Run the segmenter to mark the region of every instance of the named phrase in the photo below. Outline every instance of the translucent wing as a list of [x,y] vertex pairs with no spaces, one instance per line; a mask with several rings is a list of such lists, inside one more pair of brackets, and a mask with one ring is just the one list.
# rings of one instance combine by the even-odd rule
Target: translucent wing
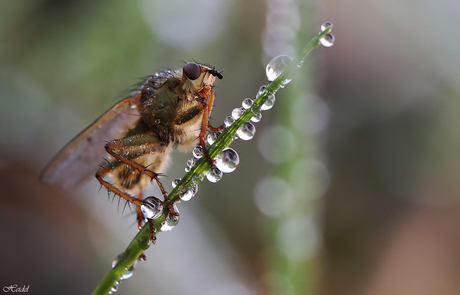
[[114,139],[123,137],[129,129],[133,128],[140,118],[139,109],[139,100],[142,94],[140,93],[123,100],[115,105],[79,134],[72,140],[55,156],[42,173],[41,180],[44,184],[56,186],[62,189],[68,189],[79,183],[90,175],[95,174],[99,166],[102,162],[105,152],[104,146],[106,142]]

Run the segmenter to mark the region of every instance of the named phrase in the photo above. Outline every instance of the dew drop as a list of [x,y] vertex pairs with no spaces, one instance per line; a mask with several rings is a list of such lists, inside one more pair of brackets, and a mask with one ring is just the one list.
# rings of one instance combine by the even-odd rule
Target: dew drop
[[140,207],[143,214],[145,218],[151,219],[155,219],[161,216],[162,215],[163,207],[163,202],[159,199],[153,196],[152,196],[143,200],[142,204]]
[[[136,260],[133,265],[132,265],[126,269],[126,271],[122,276],[120,279],[121,280],[125,280],[130,278],[133,276],[135,268],[137,264],[137,260]],[[124,253],[120,253],[115,259],[112,263],[112,268],[114,268],[123,254]],[[117,282],[115,286],[119,286],[119,282]]]
[[196,159],[200,159],[203,156],[204,152],[202,146],[198,146],[194,148],[192,153],[193,155]]
[[160,119],[156,119],[155,122],[156,124],[160,124]]
[[234,109],[233,110],[231,115],[233,118],[233,119],[237,120],[245,110],[245,109],[240,108],[236,108]]
[[207,136],[207,140],[208,144],[212,145],[216,140],[218,136],[218,134],[214,132],[210,131],[209,131]]
[[245,98],[247,99],[244,99],[242,103],[242,107],[245,109],[249,109],[252,105],[253,104],[253,100],[249,98]]
[[214,166],[207,172],[206,177],[210,182],[215,183],[219,181],[222,177],[223,173],[221,170]]
[[182,201],[190,201],[196,194],[198,190],[198,186],[196,185],[191,186],[193,187],[184,187],[180,192],[179,196]]
[[200,175],[202,174],[196,174],[198,175],[194,175],[192,178],[191,183],[195,184],[193,185],[198,185],[204,180],[204,176]]
[[173,205],[173,211],[177,214],[173,216],[172,217],[169,213],[162,225],[160,229],[160,231],[169,231],[173,229],[178,223],[180,218],[179,217],[180,212],[179,211],[176,205]]
[[254,122],[255,123],[259,122],[261,120],[262,116],[262,114],[260,113],[256,113],[251,117],[250,121]]
[[116,292],[117,292],[118,288],[118,285],[114,285],[108,293],[108,294],[112,294]]
[[332,30],[333,24],[330,22],[326,22],[322,24],[321,27],[321,31],[323,31],[327,29],[327,28],[331,28]]
[[227,129],[229,127],[234,123],[235,119],[231,116],[227,116],[224,120],[224,125]]
[[283,87],[292,81],[292,79],[286,78],[286,79],[282,81],[282,83],[281,88],[285,88]]
[[215,158],[216,162],[216,167],[224,173],[230,173],[234,171],[237,167],[239,163],[239,157],[236,151],[231,148],[226,148]]
[[287,67],[292,60],[293,58],[287,55],[279,55],[274,58],[267,64],[266,69],[266,74],[267,78],[269,81],[273,81],[281,75],[281,74]]
[[252,123],[248,122],[244,122],[236,132],[240,139],[241,139],[246,141],[252,139],[254,135],[256,130],[255,126]]
[[331,47],[333,44],[335,40],[334,34],[328,33],[321,37],[320,40],[321,44],[325,47]]
[[272,94],[270,95],[269,95],[267,99],[263,105],[261,106],[261,110],[268,110],[272,108],[275,102],[275,96],[276,95]]
[[267,87],[266,85],[262,85],[259,89],[257,95],[257,97],[263,94],[265,91]]
[[192,168],[194,166],[196,162],[196,158],[190,158],[187,162],[187,166],[188,168]]

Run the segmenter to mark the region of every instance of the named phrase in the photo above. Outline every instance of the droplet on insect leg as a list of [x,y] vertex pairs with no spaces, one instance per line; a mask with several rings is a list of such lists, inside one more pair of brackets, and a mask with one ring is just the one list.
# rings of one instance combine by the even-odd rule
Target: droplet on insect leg
[[163,203],[159,198],[152,196],[143,200],[143,202],[141,206],[140,207],[143,214],[145,218],[151,219],[155,219],[161,216],[162,215],[163,207]]

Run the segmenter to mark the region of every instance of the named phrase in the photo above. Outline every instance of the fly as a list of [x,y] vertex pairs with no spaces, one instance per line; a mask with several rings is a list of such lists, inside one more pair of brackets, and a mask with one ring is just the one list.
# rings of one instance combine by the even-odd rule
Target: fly
[[[204,154],[208,162],[213,163],[205,148],[205,137],[208,130],[219,131],[223,127],[215,128],[210,125],[209,121],[214,101],[214,93],[213,86],[216,78],[223,79],[221,73],[207,66],[191,62],[184,65],[182,69],[164,71],[150,76],[133,95],[119,102],[105,113],[68,143],[51,161],[41,174],[42,183],[55,186],[65,190],[70,189],[93,173],[103,187],[136,206],[138,227],[141,227],[145,219],[140,208],[143,198],[143,191],[154,179],[159,186],[170,214],[175,214],[160,179],[158,171],[164,171],[173,147],[191,147],[200,143],[204,150]],[[101,164],[105,152],[109,154],[106,162]],[[154,239],[151,220],[149,220],[152,240]],[[112,181],[106,180],[110,174]]]

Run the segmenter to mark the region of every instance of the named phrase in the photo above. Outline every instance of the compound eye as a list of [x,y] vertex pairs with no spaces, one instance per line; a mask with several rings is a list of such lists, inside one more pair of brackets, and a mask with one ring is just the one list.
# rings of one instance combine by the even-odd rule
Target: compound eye
[[192,80],[196,80],[201,74],[201,70],[200,66],[195,63],[191,62],[184,65],[183,69],[183,73],[185,74],[188,79]]

